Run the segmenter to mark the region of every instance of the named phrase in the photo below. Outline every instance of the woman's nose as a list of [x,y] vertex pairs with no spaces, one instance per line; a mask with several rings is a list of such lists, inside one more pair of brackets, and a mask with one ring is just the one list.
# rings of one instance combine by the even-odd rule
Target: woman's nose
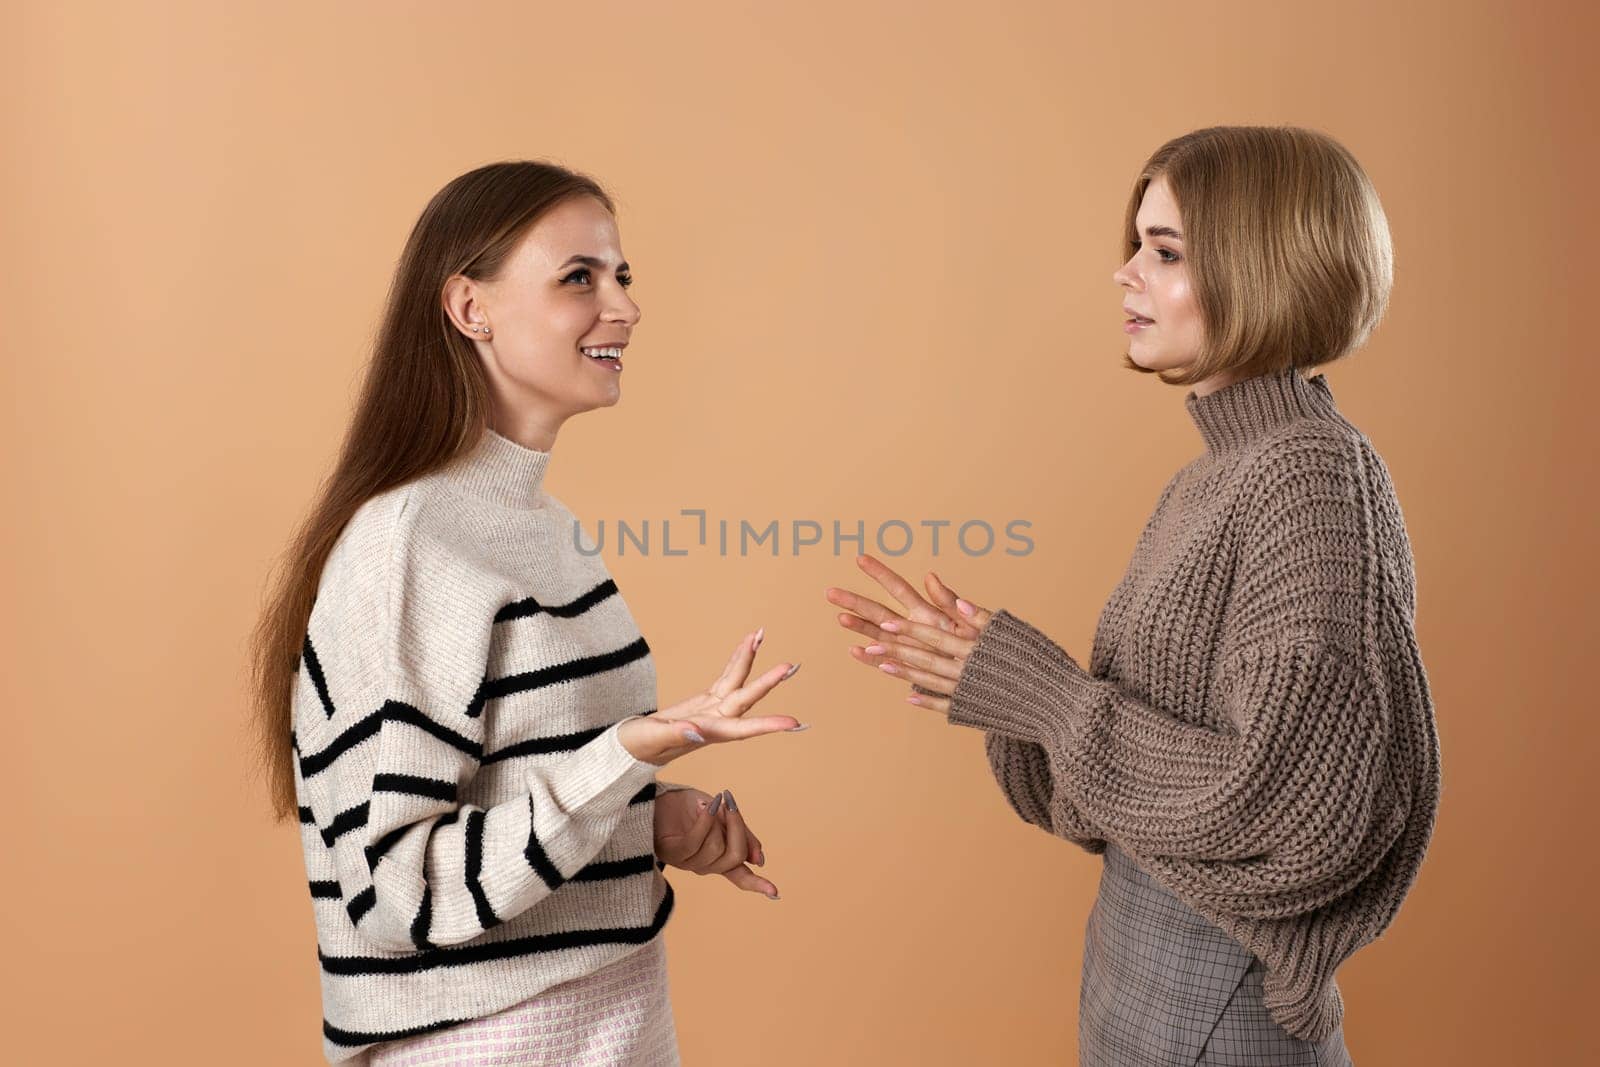
[[1130,259],[1118,268],[1112,275],[1114,283],[1131,289],[1136,289],[1139,281],[1137,274],[1132,268],[1134,260]]
[[624,323],[630,326],[636,325],[642,315],[641,310],[636,302],[624,291],[619,291],[617,296],[610,304],[605,317],[610,321]]

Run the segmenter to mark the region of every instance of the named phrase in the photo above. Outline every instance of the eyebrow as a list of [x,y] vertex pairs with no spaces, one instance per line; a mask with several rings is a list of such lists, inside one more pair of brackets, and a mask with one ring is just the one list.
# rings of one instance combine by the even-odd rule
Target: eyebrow
[[[595,269],[602,269],[606,266],[604,261],[596,257],[580,254],[575,254],[562,264],[560,270],[575,263]],[[618,265],[617,269],[620,271],[629,269],[629,264],[625,261]]]
[[1154,225],[1146,228],[1145,232],[1147,236],[1156,237],[1166,237],[1180,241],[1184,239],[1182,233],[1170,227],[1162,225]]

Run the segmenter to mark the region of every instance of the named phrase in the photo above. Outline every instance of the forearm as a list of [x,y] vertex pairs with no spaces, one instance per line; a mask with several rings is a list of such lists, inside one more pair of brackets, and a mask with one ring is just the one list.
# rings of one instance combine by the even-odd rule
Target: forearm
[[994,733],[985,733],[985,749],[991,771],[1013,811],[1026,822],[1079,845],[1092,854],[1104,850],[1104,839],[1061,792],[1054,787],[1047,753],[1037,743],[1017,741]]
[[1231,871],[1217,873],[1217,888],[1328,885],[1364,865],[1373,844],[1389,832],[1382,756],[1386,725],[1360,666],[1332,648],[1296,641],[1240,649],[1225,666],[1223,719],[1244,724],[1237,734],[1186,722],[1123,691],[1112,682],[1091,677],[1042,633],[1003,611],[994,615],[967,660],[952,697],[951,720],[1040,746],[1051,773],[1054,822],[1075,813],[1097,834],[1141,854],[1202,863],[1240,861]]

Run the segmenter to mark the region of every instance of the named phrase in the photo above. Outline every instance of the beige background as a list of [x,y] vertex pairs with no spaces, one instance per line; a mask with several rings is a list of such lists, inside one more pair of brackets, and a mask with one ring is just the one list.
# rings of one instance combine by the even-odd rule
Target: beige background
[[[619,407],[575,420],[557,443],[550,485],[591,527],[705,507],[714,519],[1031,520],[1032,556],[932,554],[925,539],[900,563],[1039,624],[1080,657],[1159,488],[1201,446],[1178,391],[1121,369],[1116,254],[1125,193],[1143,158],[1167,137],[1209,123],[1299,123],[1333,132],[1366,164],[1389,212],[1398,257],[1392,312],[1366,351],[1329,374],[1339,402],[1391,465],[1418,559],[1420,637],[1436,700],[1446,782],[1434,849],[1394,927],[1341,969],[1351,1050],[1360,1064],[1573,1063],[1594,1052],[1593,779],[1593,450],[1595,268],[1592,13],[1526,4],[620,4],[8,4],[4,70],[5,590],[7,1037],[9,1063],[320,1063],[315,938],[295,830],[270,824],[245,759],[243,655],[266,572],[333,457],[397,251],[427,196],[458,172],[501,157],[549,157],[594,172],[615,191],[643,312]],[[779,905],[680,872],[681,907],[667,931],[682,1047],[690,1065],[1073,1063],[1081,938],[1100,862],[1015,820],[987,775],[978,734],[947,727],[849,659],[822,587],[860,582],[848,555],[606,557],[659,658],[664,701],[709,681],[743,631],[768,626],[763,659],[805,662],[780,704],[817,724],[810,733],[707,752],[673,769],[709,790],[731,785],[768,846]]]

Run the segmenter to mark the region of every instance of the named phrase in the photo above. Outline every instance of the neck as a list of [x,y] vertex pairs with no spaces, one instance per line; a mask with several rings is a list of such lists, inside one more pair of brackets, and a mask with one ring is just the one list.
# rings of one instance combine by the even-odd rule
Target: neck
[[544,480],[551,458],[550,451],[530,448],[486,427],[477,443],[456,457],[442,472],[442,476],[466,494],[503,506],[528,510],[541,508],[545,505]]
[[510,418],[497,412],[492,419],[490,428],[501,436],[531,450],[549,452],[553,449],[562,421],[532,417]]
[[1196,397],[1204,397],[1240,380],[1237,373],[1223,372],[1197,383],[1192,387],[1192,391]]
[[1323,375],[1306,379],[1297,368],[1289,368],[1233,381],[1202,392],[1197,388],[1186,395],[1185,404],[1200,433],[1208,451],[1214,453],[1247,446],[1281,425],[1299,418],[1336,418],[1338,414],[1331,391]]

